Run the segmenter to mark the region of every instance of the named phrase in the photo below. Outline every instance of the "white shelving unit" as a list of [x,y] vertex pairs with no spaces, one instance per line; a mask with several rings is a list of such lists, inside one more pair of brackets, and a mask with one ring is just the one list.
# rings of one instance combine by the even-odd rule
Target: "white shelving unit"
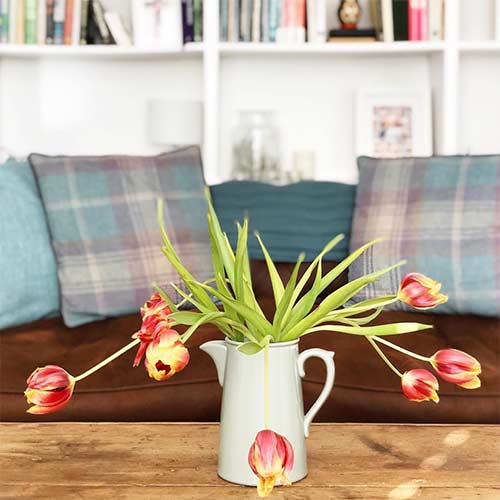
[[[106,46],[85,46],[81,47],[0,45],[0,146],[20,156],[35,150],[52,154],[157,153],[160,149],[148,143],[146,128],[146,101],[154,98],[203,100],[204,104],[204,163],[207,182],[214,183],[227,179],[230,171],[231,133],[239,109],[268,109],[276,111],[284,145],[282,156],[286,167],[294,150],[305,149],[316,151],[316,178],[355,183],[357,178],[354,154],[354,95],[358,87],[416,88],[426,85],[432,89],[434,122],[434,150],[440,154],[500,152],[496,123],[500,110],[500,0],[481,0],[487,10],[475,19],[470,0],[446,0],[445,40],[437,42],[314,44],[287,45],[219,42],[218,4],[217,0],[204,3],[204,43],[192,43],[177,51]],[[488,23],[494,8],[497,21],[488,30],[473,23]]]

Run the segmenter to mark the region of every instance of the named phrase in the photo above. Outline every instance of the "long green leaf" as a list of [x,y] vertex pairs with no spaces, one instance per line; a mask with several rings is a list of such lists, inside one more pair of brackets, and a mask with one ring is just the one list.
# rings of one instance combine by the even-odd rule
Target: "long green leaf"
[[433,328],[433,325],[422,324],[410,322],[403,322],[401,323],[397,323],[368,327],[356,326],[326,325],[315,327],[307,330],[304,334],[305,334],[321,331],[328,331],[342,333],[365,336],[371,336],[376,335],[381,336],[396,335],[420,331],[423,330]]
[[275,303],[277,308],[283,296],[284,292],[284,287],[283,283],[274,263],[271,258],[258,232],[256,232],[255,235],[261,247],[266,263],[272,286]]
[[222,312],[212,312],[214,313],[205,314],[200,317],[195,323],[191,325],[181,337],[184,344],[198,328],[202,325],[207,324],[211,322],[217,318],[222,316],[225,314]]

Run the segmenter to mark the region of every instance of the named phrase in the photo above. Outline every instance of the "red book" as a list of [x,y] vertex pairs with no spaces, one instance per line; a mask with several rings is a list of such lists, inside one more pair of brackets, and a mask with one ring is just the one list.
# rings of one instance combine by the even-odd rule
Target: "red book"
[[74,0],[66,0],[65,18],[64,22],[63,41],[64,45],[71,45],[72,43],[73,16],[74,4]]
[[427,0],[409,0],[408,5],[408,39],[411,41],[423,41],[428,40],[428,9]]

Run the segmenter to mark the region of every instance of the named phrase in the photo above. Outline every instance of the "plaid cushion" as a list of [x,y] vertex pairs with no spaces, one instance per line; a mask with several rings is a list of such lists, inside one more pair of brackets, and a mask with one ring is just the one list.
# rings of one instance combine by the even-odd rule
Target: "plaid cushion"
[[[212,272],[209,243],[206,225],[206,206],[199,148],[191,147],[154,157],[107,156],[103,157],[52,157],[35,154],[30,156],[30,162],[36,175],[47,216],[57,261],[61,293],[62,315],[67,326],[76,326],[87,322],[137,311],[152,292],[154,282],[164,286],[172,281],[179,284],[180,278],[161,251],[161,241],[156,212],[157,198],[163,198],[165,202],[165,219],[168,233],[183,262],[199,280],[211,278]],[[180,300],[170,288],[172,299]]]
[[[431,312],[474,314],[500,317],[500,156],[459,156],[412,159],[379,160],[363,157],[358,160],[360,175],[350,246],[351,251],[368,241],[383,236],[388,239],[373,247],[351,267],[349,277],[353,279],[406,258],[408,263],[368,287],[356,299],[364,299],[396,292],[402,276],[411,271],[420,272],[443,283],[442,291],[449,296],[449,301]],[[406,305],[398,303],[392,308],[408,310]]]

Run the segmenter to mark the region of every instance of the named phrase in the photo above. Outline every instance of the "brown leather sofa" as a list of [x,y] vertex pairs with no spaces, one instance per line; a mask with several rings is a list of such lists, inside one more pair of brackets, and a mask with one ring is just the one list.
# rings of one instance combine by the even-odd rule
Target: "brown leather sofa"
[[[140,315],[136,314],[69,329],[65,327],[60,318],[44,320],[0,332],[0,421],[218,421],[221,391],[211,359],[197,347],[207,340],[223,337],[212,325],[202,328],[189,341],[191,360],[187,368],[165,383],[158,383],[149,378],[143,366],[132,369],[133,350],[99,372],[79,383],[72,401],[66,408],[52,415],[34,416],[26,413],[27,404],[23,396],[27,376],[34,368],[48,364],[58,364],[77,375],[127,343],[140,324]],[[404,335],[397,339],[400,345],[428,356],[440,348],[452,346],[470,353],[480,360],[483,368],[481,389],[470,391],[442,382],[440,392],[441,402],[437,405],[430,402],[418,404],[407,401],[401,394],[399,381],[384,364],[365,339],[335,333],[323,332],[307,336],[301,342],[301,349],[317,347],[335,351],[336,375],[334,390],[318,416],[317,421],[351,422],[500,423],[500,320],[493,318],[390,312],[385,312],[377,320],[377,324],[398,321],[413,321],[433,323],[433,330]],[[303,387],[306,408],[310,406],[321,390],[324,378],[324,369],[320,361],[312,359],[308,362]],[[272,294],[264,262],[252,261],[252,268],[257,294],[264,310],[273,314]],[[402,370],[417,366],[414,361],[395,352],[387,352]],[[279,264],[280,273],[286,278],[290,273],[291,265]],[[333,286],[338,286],[346,280],[345,273]]]

